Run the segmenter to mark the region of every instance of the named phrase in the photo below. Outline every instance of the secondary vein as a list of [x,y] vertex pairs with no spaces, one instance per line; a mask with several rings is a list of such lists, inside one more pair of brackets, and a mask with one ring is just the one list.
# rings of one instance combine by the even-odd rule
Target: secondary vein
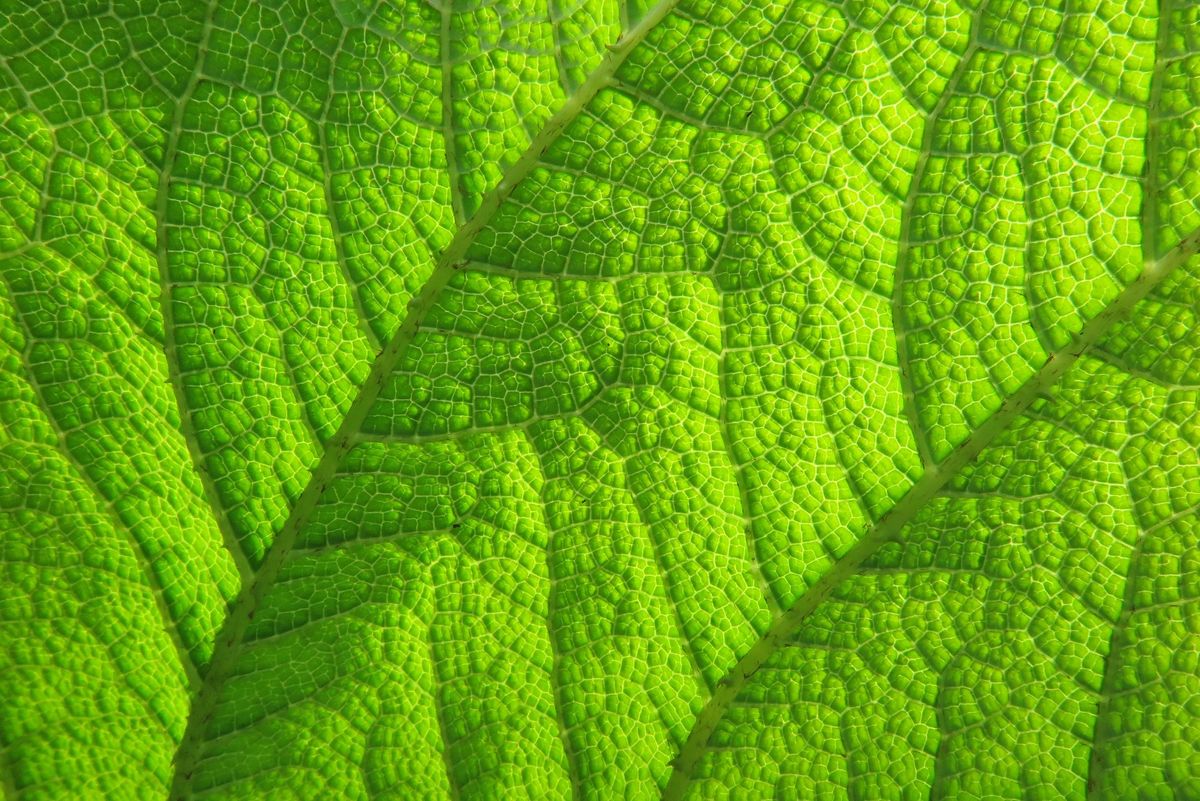
[[[1141,529],[1131,553],[1126,573],[1120,612],[1110,634],[1109,649],[1105,657],[1101,687],[1102,699],[1097,709],[1088,767],[1087,800],[1094,801],[1100,797],[1101,786],[1100,778],[1106,768],[1102,743],[1114,736],[1108,721],[1113,696],[1116,691],[1123,638],[1136,609],[1136,592],[1140,577],[1140,565],[1145,545],[1153,529],[1145,525],[1131,491],[1134,515]],[[1143,168],[1141,217],[1143,237],[1143,259],[1150,264],[1158,253],[1158,178],[1160,139],[1159,130],[1163,74],[1169,43],[1170,0],[1164,0],[1158,12],[1160,22],[1157,34],[1155,68],[1152,77],[1147,119],[1146,158]],[[1126,474],[1125,486],[1129,488],[1128,468],[1124,467]]]
[[163,321],[165,359],[180,418],[180,431],[226,548],[234,562],[244,587],[253,570],[220,500],[220,495],[207,469],[188,411],[189,407],[178,360],[175,333],[176,328],[170,294],[167,242],[167,213],[169,184],[182,130],[184,112],[201,79],[209,41],[214,27],[213,20],[217,4],[216,0],[210,0],[197,48],[197,64],[175,107],[164,152],[155,202],[156,234],[156,255],[160,281],[160,304]]
[[916,403],[916,392],[912,381],[907,343],[908,332],[904,317],[904,304],[903,291],[912,258],[912,226],[922,182],[934,150],[936,126],[958,87],[970,68],[971,61],[980,47],[979,31],[983,15],[988,7],[986,0],[981,2],[972,17],[967,45],[938,100],[927,116],[923,130],[921,147],[901,213],[901,230],[892,299],[893,327],[896,335],[897,357],[904,400],[904,411],[915,441],[922,464],[927,470],[935,463],[928,435],[924,429]]
[[682,799],[716,727],[747,682],[778,649],[786,644],[818,606],[884,544],[893,540],[936,494],[1037,399],[1058,384],[1070,367],[1168,275],[1200,250],[1200,228],[1186,236],[1164,258],[1146,264],[1142,272],[1066,346],[1050,354],[1043,366],[1000,406],[991,416],[940,463],[932,466],[886,514],[788,610],[776,619],[770,628],[720,681],[717,690],[705,705],[676,760],[662,797],[664,801],[678,801]]
[[[13,320],[24,327],[30,336],[30,342],[20,354],[26,376],[40,408],[44,410],[55,439],[55,449],[99,503],[114,531],[128,533],[132,554],[153,598],[165,632],[174,647],[188,686],[196,686],[201,680],[191,650],[185,642],[179,627],[179,620],[167,603],[164,585],[145,543],[138,537],[133,525],[126,521],[117,505],[116,500],[103,490],[85,464],[69,446],[67,431],[53,411],[54,407],[48,400],[43,382],[37,378],[31,356],[33,333],[27,322],[18,311]],[[146,698],[140,698],[164,729],[169,731],[170,723]],[[12,288],[6,276],[0,271],[0,278],[11,295]]]
[[[407,316],[378,357],[335,435],[327,442],[321,458],[255,574],[235,600],[217,641],[209,668],[194,699],[186,730],[175,757],[175,772],[169,799],[182,799],[190,796],[191,780],[202,753],[207,724],[213,716],[222,686],[235,665],[249,624],[277,577],[285,558],[313,514],[345,455],[357,441],[356,437],[383,384],[402,359],[442,289],[461,268],[470,245],[515,188],[533,171],[543,153],[601,89],[605,87],[632,50],[674,7],[679,0],[662,0],[651,12],[612,45],[595,71],[551,118],[468,221],[460,227],[419,293],[409,303]],[[165,194],[169,184],[173,148],[168,147],[160,189],[160,237],[164,232]],[[171,142],[177,142],[181,111],[177,111]],[[160,251],[165,255],[164,243],[160,239]]]

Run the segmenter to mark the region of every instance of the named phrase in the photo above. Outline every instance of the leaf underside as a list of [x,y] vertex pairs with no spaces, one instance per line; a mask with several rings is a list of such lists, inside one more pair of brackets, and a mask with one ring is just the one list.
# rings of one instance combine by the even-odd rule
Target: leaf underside
[[533,1],[81,0],[0,8],[0,796],[15,799],[719,799],[1200,799],[1200,257],[1200,39],[1200,3],[980,0],[977,4],[726,0]]

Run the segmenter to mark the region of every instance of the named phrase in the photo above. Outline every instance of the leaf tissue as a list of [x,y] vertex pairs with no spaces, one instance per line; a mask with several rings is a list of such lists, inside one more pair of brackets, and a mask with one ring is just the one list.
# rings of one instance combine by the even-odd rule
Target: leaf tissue
[[0,789],[4,801],[727,799],[1198,801],[1200,782],[1200,1],[1156,0],[9,0],[0,6]]

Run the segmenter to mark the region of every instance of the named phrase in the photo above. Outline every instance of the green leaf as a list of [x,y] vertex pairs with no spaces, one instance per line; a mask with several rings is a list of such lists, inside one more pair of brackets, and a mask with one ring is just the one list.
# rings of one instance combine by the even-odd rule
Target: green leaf
[[664,0],[658,4],[319,0],[160,3],[35,3],[0,14],[0,697],[0,787],[7,798],[845,798],[1200,799],[1200,262],[1200,11],[1200,3],[860,3]]

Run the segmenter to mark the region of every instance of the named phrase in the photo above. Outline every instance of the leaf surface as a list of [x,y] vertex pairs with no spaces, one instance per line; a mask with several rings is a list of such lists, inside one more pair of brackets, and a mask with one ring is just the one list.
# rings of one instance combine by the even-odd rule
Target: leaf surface
[[1200,363],[1200,177],[1200,6],[980,3],[976,6],[668,1],[648,9],[597,2],[570,9],[505,0],[488,6],[328,2],[38,6],[8,16],[0,75],[6,167],[0,206],[4,318],[4,602],[0,609],[2,785],[12,798],[751,798],[1200,797],[1195,573]]

